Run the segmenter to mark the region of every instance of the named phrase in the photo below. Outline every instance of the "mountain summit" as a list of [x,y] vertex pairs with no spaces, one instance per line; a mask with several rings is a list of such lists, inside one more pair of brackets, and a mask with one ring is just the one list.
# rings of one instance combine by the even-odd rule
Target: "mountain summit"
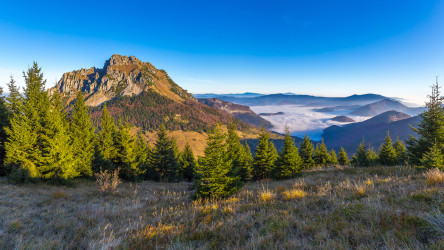
[[73,101],[78,91],[82,91],[85,95],[86,105],[93,106],[97,106],[116,97],[138,95],[143,92],[150,91],[155,92],[176,102],[182,102],[189,99],[194,99],[194,97],[175,83],[168,75],[166,71],[154,67],[151,63],[142,61],[133,56],[128,57],[115,54],[105,62],[103,69],[99,69],[94,67],[72,71],[64,74],[55,87],[51,91],[58,89],[68,103]]

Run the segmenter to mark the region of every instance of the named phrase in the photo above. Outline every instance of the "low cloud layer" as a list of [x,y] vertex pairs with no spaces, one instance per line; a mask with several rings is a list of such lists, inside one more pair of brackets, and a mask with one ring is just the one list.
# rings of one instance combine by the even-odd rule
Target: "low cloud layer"
[[283,133],[286,126],[289,128],[291,135],[303,137],[306,134],[314,140],[320,140],[321,138],[322,130],[332,125],[341,125],[348,124],[332,121],[331,119],[339,115],[346,115],[358,122],[369,118],[367,117],[360,117],[348,115],[351,110],[338,111],[330,113],[315,112],[313,109],[322,108],[324,107],[309,107],[293,105],[271,105],[269,106],[252,106],[251,109],[257,113],[269,113],[284,112],[284,115],[267,116],[263,116],[263,118],[271,122],[273,126],[272,130],[276,132]]

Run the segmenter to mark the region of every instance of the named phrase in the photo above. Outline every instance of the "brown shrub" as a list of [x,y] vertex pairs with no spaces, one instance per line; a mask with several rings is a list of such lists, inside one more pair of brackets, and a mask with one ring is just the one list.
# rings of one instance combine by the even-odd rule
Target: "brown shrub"
[[107,171],[109,170],[102,170],[101,168],[100,172],[95,174],[96,178],[96,182],[100,185],[99,186],[100,191],[105,192],[117,192],[118,185],[122,183],[122,182],[119,177],[119,173],[120,169],[119,167],[112,172]]

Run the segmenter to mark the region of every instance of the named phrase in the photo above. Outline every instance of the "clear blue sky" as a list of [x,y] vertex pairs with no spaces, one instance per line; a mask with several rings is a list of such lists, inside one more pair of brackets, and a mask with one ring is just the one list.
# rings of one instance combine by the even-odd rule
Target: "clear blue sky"
[[149,61],[157,67],[167,70],[174,80],[192,93],[225,93],[254,92],[268,93],[289,92],[329,96],[344,96],[356,93],[375,93],[405,98],[410,101],[423,102],[436,75],[444,77],[444,1],[424,0],[383,1],[353,0],[237,1],[164,1],[59,1],[40,3],[36,1],[3,1],[0,5],[0,86],[5,87],[10,75],[14,75],[20,84],[24,84],[21,74],[35,59],[42,67],[50,87],[65,72],[80,68],[99,67],[113,54],[134,55],[144,61]]

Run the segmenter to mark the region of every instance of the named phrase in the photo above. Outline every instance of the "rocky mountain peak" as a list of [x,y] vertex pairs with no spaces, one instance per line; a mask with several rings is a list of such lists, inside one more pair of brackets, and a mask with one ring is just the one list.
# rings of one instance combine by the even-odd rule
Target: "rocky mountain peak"
[[75,99],[77,92],[81,91],[85,96],[86,104],[90,106],[96,106],[114,98],[121,96],[129,96],[138,95],[145,91],[152,91],[167,97],[177,102],[181,102],[190,99],[194,99],[194,97],[175,83],[164,70],[160,70],[156,68],[148,62],[143,62],[134,56],[125,56],[114,54],[105,62],[104,67],[100,69],[93,67],[86,69],[75,70],[71,72],[65,73],[54,88],[50,90],[50,94],[57,88],[68,104],[72,103]]

